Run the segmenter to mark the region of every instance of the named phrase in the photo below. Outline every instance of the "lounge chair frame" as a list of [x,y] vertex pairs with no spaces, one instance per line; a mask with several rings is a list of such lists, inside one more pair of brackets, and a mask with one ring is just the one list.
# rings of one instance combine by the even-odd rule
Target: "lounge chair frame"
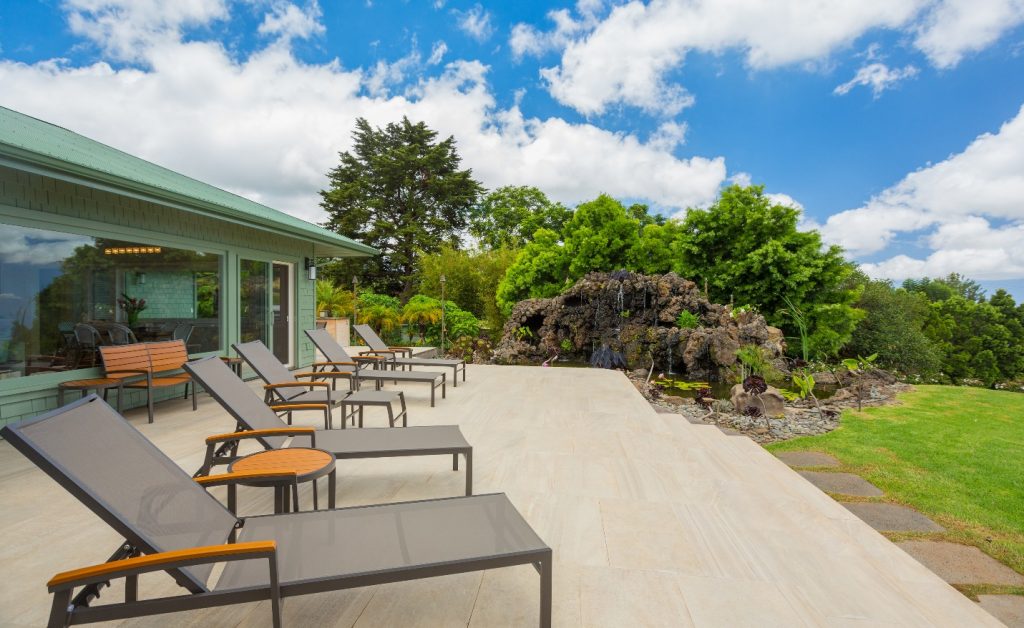
[[[131,565],[132,559],[146,553],[159,561],[163,553],[170,559],[175,552],[161,553],[138,530],[105,507],[102,498],[75,480],[61,465],[21,436],[20,429],[77,409],[85,404],[103,403],[95,394],[64,407],[4,428],[0,433],[19,451],[126,539],[107,562],[126,561],[124,567],[113,563],[103,575],[81,577],[54,584],[63,573],[51,580],[50,589],[54,596],[48,625],[52,627],[122,619],[271,599],[272,603],[273,626],[282,626],[281,601],[287,597],[527,564],[533,565],[540,575],[540,626],[551,626],[552,590],[552,550],[541,542],[534,547],[490,555],[429,562],[410,566],[394,567],[326,577],[314,577],[290,583],[279,582],[278,554],[272,543],[235,543],[236,532],[248,522],[271,517],[286,518],[338,513],[338,517],[373,509],[392,509],[396,511],[417,504],[453,501],[456,505],[489,499],[495,501],[506,497],[501,494],[436,499],[308,512],[237,518],[225,545],[180,550],[186,557],[147,566]],[[181,568],[193,565],[265,558],[268,562],[269,580],[268,586],[250,586],[221,591],[212,590]],[[138,600],[137,578],[140,574],[164,570],[191,595]],[[125,578],[125,602],[89,607],[89,603],[115,578]],[[167,457],[150,442],[138,433],[139,446],[151,449],[152,456]],[[125,429],[136,429],[125,422]],[[74,596],[74,588],[82,590]]]
[[[311,438],[318,448],[329,450],[338,459],[348,459],[443,455],[452,455],[452,467],[454,471],[459,471],[459,455],[465,457],[465,495],[472,495],[473,481],[473,447],[467,443],[456,426],[422,426],[412,427],[363,428],[354,430],[316,430]],[[195,475],[206,475],[213,466],[231,463],[236,457],[240,439],[246,438],[246,431],[262,432],[250,422],[255,418],[242,414],[225,396],[217,383],[205,377],[196,369],[203,369],[206,364],[220,367],[227,373],[235,377],[228,367],[214,356],[191,362],[184,367],[201,386],[236,420],[238,440],[222,440],[215,449],[208,448],[207,459]],[[323,439],[339,433],[347,433],[346,439],[354,441],[368,436],[382,435],[386,441],[389,430],[394,431],[396,437],[408,434],[432,434],[453,432],[458,434],[458,438],[452,438],[449,444],[442,446],[417,448],[399,447],[388,447],[386,443],[348,449],[325,446]],[[258,442],[267,450],[275,447],[263,436],[257,436]],[[289,427],[274,413],[280,425],[274,427],[284,429]]]
[[[453,368],[453,386],[457,388],[459,379],[459,372],[462,372],[462,381],[465,382],[466,376],[466,361],[458,359],[434,358],[419,358],[412,355],[411,348],[401,347],[389,347],[369,325],[360,324],[353,326],[356,332],[367,344],[369,351],[365,351],[360,354],[393,354],[393,358],[389,358],[388,362],[395,366],[407,366],[411,369],[415,366],[446,367]],[[396,354],[401,353],[407,349],[409,353],[409,357],[400,357]]]

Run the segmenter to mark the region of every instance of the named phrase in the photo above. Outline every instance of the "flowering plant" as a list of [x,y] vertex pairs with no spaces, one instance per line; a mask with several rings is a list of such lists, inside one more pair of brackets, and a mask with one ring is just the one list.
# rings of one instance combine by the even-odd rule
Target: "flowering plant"
[[125,293],[122,293],[121,298],[117,300],[118,305],[125,314],[129,326],[134,325],[137,321],[140,313],[146,309],[147,305],[145,299],[140,298],[130,297]]

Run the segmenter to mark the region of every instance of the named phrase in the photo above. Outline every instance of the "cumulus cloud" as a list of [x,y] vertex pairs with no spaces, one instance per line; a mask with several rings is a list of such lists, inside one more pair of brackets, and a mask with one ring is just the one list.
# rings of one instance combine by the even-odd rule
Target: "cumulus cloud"
[[603,6],[603,2],[590,0],[580,0],[575,7],[580,18],[574,18],[572,12],[567,9],[552,10],[546,15],[556,26],[551,31],[543,31],[530,24],[518,23],[513,26],[509,40],[509,45],[515,59],[531,56],[539,57],[548,52],[562,49],[572,41],[574,37],[595,27],[598,22],[598,14]]
[[844,95],[850,92],[855,86],[870,86],[874,97],[878,98],[884,91],[900,81],[918,75],[918,69],[912,65],[908,65],[901,69],[892,69],[880,61],[862,66],[851,80],[836,87],[833,92],[838,95]]
[[[415,53],[379,68],[346,67],[338,60],[315,65],[298,60],[287,45],[276,41],[240,59],[215,42],[194,39],[153,42],[140,66],[115,68],[103,62],[79,66],[57,60],[28,64],[0,60],[0,84],[5,86],[4,106],[47,120],[162,165],[312,221],[323,221],[317,191],[327,185],[326,172],[337,164],[339,151],[349,150],[356,117],[363,117],[378,126],[406,117],[424,121],[443,136],[454,135],[464,164],[489,188],[510,184],[537,185],[553,198],[572,205],[603,191],[621,197],[642,199],[667,208],[710,203],[727,173],[722,157],[678,158],[668,149],[683,139],[684,126],[667,126],[646,141],[632,134],[611,132],[591,124],[525,116],[516,104],[500,108],[487,79],[487,67],[477,62],[457,60],[447,64],[437,76],[421,76]],[[401,72],[403,89],[394,90]]]
[[147,49],[160,42],[173,42],[179,40],[184,28],[205,25],[228,16],[225,0],[184,0],[169,2],[162,0],[65,0],[64,4],[71,33],[90,39],[109,58],[120,61],[137,61],[144,57]]
[[[525,24],[515,26],[510,40],[513,56],[540,55],[552,49],[563,50],[559,65],[541,70],[553,97],[587,115],[602,114],[609,105],[622,104],[671,115],[692,102],[684,88],[666,77],[682,68],[689,51],[719,54],[728,50],[742,50],[749,68],[761,70],[796,64],[812,68],[827,65],[828,57],[868,32],[879,29],[892,30],[914,36],[914,44],[936,67],[952,67],[967,53],[988,47],[1012,27],[1024,22],[1024,0],[775,0],[733,0],[726,2],[711,0],[632,0],[616,5],[603,19],[574,19],[565,10],[548,15],[556,25],[545,33]],[[897,70],[874,64],[865,67],[840,94],[859,84],[869,85],[878,93],[898,80],[914,75],[910,66]]]
[[274,36],[289,41],[293,39],[306,39],[324,34],[326,30],[319,20],[322,16],[321,8],[316,0],[312,0],[304,9],[290,2],[276,1],[271,5],[271,11],[266,14],[263,21],[258,28],[258,32],[263,35]]
[[957,65],[965,54],[984,49],[1009,30],[1024,22],[1024,0],[943,0],[918,26],[915,46],[924,52],[936,67],[947,68]]
[[915,171],[859,208],[845,211],[830,217],[821,230],[826,240],[843,246],[857,256],[882,252],[901,234],[921,234],[925,245],[933,251],[924,260],[898,256],[864,266],[867,271],[882,276],[897,278],[922,274],[945,274],[953,269],[981,279],[996,279],[1024,275],[1024,263],[1021,256],[1024,249],[1024,172],[1024,110],[1023,106],[1014,118],[1003,124],[996,133],[986,133],[978,137],[962,152],[934,165]]
[[494,29],[491,23],[491,15],[479,3],[466,11],[452,10],[457,17],[457,24],[460,29],[465,32],[473,38],[480,42],[486,41],[492,34]]

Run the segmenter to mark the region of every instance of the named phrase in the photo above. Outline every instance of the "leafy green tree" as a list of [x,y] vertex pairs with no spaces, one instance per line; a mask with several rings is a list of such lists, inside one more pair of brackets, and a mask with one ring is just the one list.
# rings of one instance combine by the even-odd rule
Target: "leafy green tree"
[[979,302],[984,301],[984,289],[975,281],[962,276],[957,273],[951,273],[947,277],[931,279],[927,277],[920,279],[908,279],[903,282],[903,288],[912,292],[919,292],[925,294],[929,300],[933,302],[946,300],[954,296],[959,296],[970,301]]
[[441,295],[440,278],[442,274],[446,277],[445,298],[454,302],[461,308],[486,321],[486,327],[493,334],[500,333],[506,319],[497,304],[496,297],[498,286],[518,254],[518,250],[505,248],[486,250],[459,250],[449,247],[443,247],[438,253],[424,255],[421,259],[419,281],[421,293],[439,299]]
[[563,230],[564,252],[569,258],[569,273],[574,281],[591,271],[611,271],[627,267],[634,249],[639,243],[640,221],[631,215],[621,203],[603,193],[596,199],[578,206]]
[[924,333],[924,327],[929,318],[930,306],[925,294],[894,287],[891,282],[882,280],[871,280],[862,275],[864,287],[856,304],[857,308],[863,310],[866,314],[853,333],[850,342],[843,348],[843,355],[850,356],[877,354],[878,365],[905,373],[927,375],[937,373],[941,367],[942,354],[931,339]]
[[742,187],[734,185],[723,190],[718,200],[707,209],[690,209],[682,223],[683,236],[676,240],[675,272],[707,286],[712,302],[752,304],[765,314],[770,323],[793,332],[791,319],[785,315],[787,297],[803,312],[809,332],[808,341],[811,355],[834,355],[848,341],[863,313],[853,307],[859,295],[859,285],[849,280],[856,268],[842,256],[840,247],[824,247],[819,232],[798,230],[799,211],[789,206],[773,203],[764,193],[763,186]]
[[558,295],[569,283],[569,269],[570,259],[565,252],[558,233],[542,228],[535,233],[533,240],[522,249],[508,268],[497,289],[496,302],[503,315],[507,317],[516,303],[524,299],[552,297]]
[[573,213],[559,203],[550,201],[542,191],[534,187],[522,186],[504,186],[490,193],[472,209],[469,225],[469,233],[479,240],[480,246],[485,250],[504,248],[519,248],[525,245],[537,230],[543,228],[558,232]]
[[364,259],[337,262],[329,272],[333,277],[346,282],[357,273],[364,283],[391,294],[412,295],[417,262],[421,253],[437,251],[445,242],[458,247],[460,233],[466,228],[468,215],[483,189],[472,177],[471,169],[461,170],[453,136],[437,142],[437,133],[421,122],[413,123],[404,117],[400,123],[391,123],[382,128],[373,128],[364,118],[357,119],[353,151],[340,153],[340,165],[329,172],[330,188],[321,191],[321,205],[328,214],[327,228],[376,248],[382,255]]
[[988,302],[978,302],[955,294],[950,298],[932,303],[929,320],[925,327],[925,333],[944,351],[943,372],[954,382],[972,379],[978,379],[988,385],[1017,378],[1024,374],[1024,339],[1012,332],[1013,324],[998,307]]

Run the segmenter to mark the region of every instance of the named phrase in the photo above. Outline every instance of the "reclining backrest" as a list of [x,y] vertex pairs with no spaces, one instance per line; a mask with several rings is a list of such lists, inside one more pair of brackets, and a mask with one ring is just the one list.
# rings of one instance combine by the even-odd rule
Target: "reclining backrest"
[[[264,401],[221,360],[216,355],[187,363],[183,367],[200,385],[246,429],[252,430],[282,428],[287,427],[286,423],[271,410]],[[260,439],[264,445],[273,448],[282,447],[285,437],[268,437]]]
[[[238,520],[176,464],[96,395],[90,395],[54,411],[4,427],[0,432],[10,443],[144,554],[225,543]],[[205,591],[212,564],[168,570],[180,585],[194,592]]]
[[376,333],[369,325],[362,324],[360,325],[355,325],[354,328],[358,335],[366,342],[368,347],[373,350],[387,350],[388,346]]
[[352,362],[352,358],[347,353],[325,329],[304,330],[304,331],[317,348],[325,357],[327,361],[336,362]]
[[[236,343],[231,345],[238,354],[257,374],[266,384],[287,383],[297,381],[290,371],[280,362],[262,342],[257,340],[244,343]],[[300,395],[303,391],[302,387],[279,389],[281,396],[287,399]]]
[[180,370],[188,360],[188,353],[184,341],[180,340],[157,342],[147,342],[145,345],[150,357],[151,367],[154,373]]

